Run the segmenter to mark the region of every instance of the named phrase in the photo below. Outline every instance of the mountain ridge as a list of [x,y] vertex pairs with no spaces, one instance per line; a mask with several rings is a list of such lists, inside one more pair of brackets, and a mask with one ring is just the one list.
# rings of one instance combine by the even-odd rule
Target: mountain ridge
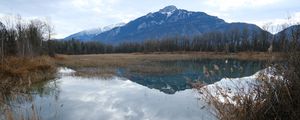
[[89,40],[101,41],[101,42],[109,44],[116,44],[124,42],[142,42],[146,40],[153,39],[161,39],[166,37],[183,36],[192,36],[199,35],[211,32],[224,32],[233,30],[237,29],[241,31],[244,29],[248,29],[253,32],[260,32],[264,31],[259,27],[254,24],[244,23],[240,22],[228,23],[222,19],[218,18],[217,16],[213,16],[209,15],[204,12],[198,12],[190,11],[182,9],[179,9],[175,6],[171,5],[152,13],[152,12],[131,21],[125,25],[118,27],[113,28],[110,30],[99,33],[89,38]]

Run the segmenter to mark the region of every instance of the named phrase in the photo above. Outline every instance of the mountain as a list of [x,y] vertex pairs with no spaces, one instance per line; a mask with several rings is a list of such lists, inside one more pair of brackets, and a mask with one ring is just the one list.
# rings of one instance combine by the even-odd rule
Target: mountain
[[204,34],[206,33],[219,31],[220,32],[225,32],[234,30],[238,30],[243,31],[241,30],[247,29],[251,32],[260,32],[264,30],[253,24],[241,23],[228,23],[218,17],[209,15],[203,12],[197,12],[189,11],[181,9],[177,9],[176,6],[171,5],[164,8],[156,12],[147,14],[148,15],[143,16],[131,21],[125,25],[120,27],[116,27],[110,30],[96,34],[88,39],[93,40],[97,40],[109,44],[116,44],[124,42],[142,42],[146,40],[153,39],[160,39],[168,37],[181,36],[192,36]]
[[300,25],[294,25],[289,27],[288,27],[284,29],[276,34],[275,33],[275,38],[277,38],[277,40],[282,38],[285,37],[287,38],[284,38],[290,41],[292,38],[294,33],[295,36],[296,34],[299,35],[300,38],[300,32],[299,34],[300,29]]
[[166,37],[179,36],[190,36],[199,35],[205,33],[217,31],[227,31],[237,29],[241,30],[246,28],[252,31],[259,31],[257,32],[263,31],[259,27],[253,24],[239,23],[228,23],[221,19],[215,16],[211,16],[203,12],[194,12],[181,9],[178,9],[174,6],[168,6],[156,12],[148,14],[130,22],[124,26],[113,29],[102,33],[97,35],[92,39],[99,40],[106,43],[114,44],[127,41],[133,41],[137,42],[150,39],[158,39]]
[[69,40],[74,39],[84,41],[92,40],[92,38],[99,34],[103,32],[108,31],[116,27],[119,27],[125,25],[125,23],[117,23],[119,24],[115,24],[107,26],[101,28],[97,28],[81,31],[79,32],[71,35],[63,39],[65,40]]

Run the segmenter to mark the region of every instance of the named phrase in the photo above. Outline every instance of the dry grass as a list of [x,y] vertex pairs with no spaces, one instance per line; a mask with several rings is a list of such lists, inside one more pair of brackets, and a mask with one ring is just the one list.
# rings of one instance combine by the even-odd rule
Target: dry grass
[[[287,65],[275,65],[276,70],[273,75],[276,76],[281,76],[285,79],[281,79],[280,77],[269,77],[266,75],[261,75],[256,79],[262,82],[258,85],[255,85],[251,91],[244,92],[244,90],[239,91],[237,94],[229,98],[227,97],[232,93],[224,92],[221,87],[214,91],[210,92],[209,90],[201,89],[204,86],[201,84],[197,84],[193,86],[200,90],[201,94],[205,93],[204,98],[206,100],[215,108],[215,112],[217,117],[222,120],[267,120],[265,119],[274,120],[294,120],[300,118],[300,95],[299,97],[300,89],[300,53],[292,53],[289,57]],[[217,98],[216,98],[215,94],[216,94],[228,99],[221,101]],[[253,86],[250,83],[249,86]]]
[[[179,52],[173,53],[169,52],[161,53],[158,52],[146,54],[142,53],[120,54],[102,54],[80,55],[58,55],[56,61],[57,65],[68,67],[79,71],[78,75],[86,75],[84,74],[91,75],[105,75],[109,74],[110,75],[115,74],[117,68],[125,68],[132,72],[145,73],[145,74],[160,73],[179,72],[182,70],[179,68],[175,68],[165,67],[157,62],[164,61],[186,60],[199,59],[229,59],[252,60],[269,60],[270,58],[274,58],[274,60],[283,60],[285,57],[283,53],[273,53],[271,54],[259,52],[249,52],[235,53],[229,54],[218,52]],[[91,73],[87,68],[97,70]]]
[[10,92],[9,91],[13,88],[17,88],[24,85],[28,85],[28,86],[36,82],[42,81],[48,79],[53,78],[56,70],[55,64],[52,59],[52,58],[44,56],[40,56],[42,57],[29,58],[25,58],[11,57],[4,59],[4,61],[0,63],[0,86],[2,90],[1,92],[6,91]]
[[[51,79],[55,77],[56,69],[54,59],[46,56],[38,56],[40,57],[29,58],[11,57],[4,59],[4,61],[0,63],[0,90],[1,88],[0,95],[0,109],[5,118],[9,120],[13,120],[15,116],[14,115],[12,110],[11,109],[12,106],[6,102],[6,98],[13,99],[17,96],[23,96],[27,98],[26,94],[28,89],[31,85],[32,84],[40,82]],[[37,120],[38,118],[36,114],[35,116],[35,110],[33,106],[32,108],[33,113],[32,118],[25,118],[28,119]],[[21,117],[20,119],[25,119]]]

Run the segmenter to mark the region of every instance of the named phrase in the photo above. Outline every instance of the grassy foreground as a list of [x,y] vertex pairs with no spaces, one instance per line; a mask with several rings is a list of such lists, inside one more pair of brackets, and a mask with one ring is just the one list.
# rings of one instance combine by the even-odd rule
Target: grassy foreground
[[[250,83],[246,84],[250,89],[236,89],[236,94],[232,94],[231,89],[229,88],[222,88],[216,85],[216,89],[211,91],[204,87],[203,83],[198,83],[194,88],[198,89],[200,94],[204,95],[203,99],[207,101],[215,110],[214,112],[217,118],[221,120],[294,120],[299,119],[300,115],[300,95],[299,97],[300,89],[300,53],[291,51],[287,57],[285,63],[269,64],[273,67],[268,72],[259,74],[259,75],[256,79],[260,84],[256,84]],[[217,94],[220,97],[216,97]],[[218,99],[221,97],[223,99]],[[238,85],[235,86],[238,88]]]
[[283,60],[286,56],[282,53],[277,53],[255,52],[251,52],[229,53],[230,54],[219,52],[175,52],[177,53],[167,52],[161,53],[155,52],[157,53],[152,53],[146,54],[142,53],[110,54],[102,54],[80,55],[58,55],[56,58],[56,62],[58,65],[68,67],[76,70],[78,75],[82,75],[91,76],[95,75],[108,76],[115,74],[115,69],[120,67],[127,68],[134,72],[137,71],[141,73],[157,73],[172,72],[176,72],[180,71],[180,68],[169,68],[163,67],[156,62],[163,61],[183,60],[202,59],[229,59],[252,60],[269,60],[274,61]]
[[6,58],[1,62],[0,63],[0,86],[3,91],[2,92],[6,90],[8,91],[12,88],[20,86],[28,85],[28,86],[36,82],[38,82],[49,79],[54,77],[54,73],[56,72],[56,69],[54,61],[52,58],[45,56],[42,56],[38,57],[28,58],[14,57],[10,57]]

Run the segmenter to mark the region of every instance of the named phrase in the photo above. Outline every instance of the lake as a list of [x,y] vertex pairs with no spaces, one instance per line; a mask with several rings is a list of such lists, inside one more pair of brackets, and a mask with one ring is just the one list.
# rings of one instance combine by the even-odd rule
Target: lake
[[192,84],[199,81],[206,84],[211,84],[225,78],[233,78],[249,76],[264,68],[265,62],[261,61],[255,61],[228,59],[224,60],[220,59],[197,59],[193,60],[169,61],[161,61],[156,64],[162,68],[172,68],[174,71],[155,73],[149,73],[141,72],[127,68],[121,68],[117,69],[117,74],[113,77],[108,78],[94,77],[89,78],[85,77],[74,76],[72,73],[66,72],[69,69],[64,69],[58,75],[56,79],[47,82],[34,85],[30,88],[30,95],[16,95],[7,97],[6,100],[12,107],[12,113],[15,118],[29,118],[36,117],[45,120],[97,120],[101,119],[106,120],[199,120],[216,119],[210,107],[203,101],[199,100],[199,93],[194,89],[192,89]]

